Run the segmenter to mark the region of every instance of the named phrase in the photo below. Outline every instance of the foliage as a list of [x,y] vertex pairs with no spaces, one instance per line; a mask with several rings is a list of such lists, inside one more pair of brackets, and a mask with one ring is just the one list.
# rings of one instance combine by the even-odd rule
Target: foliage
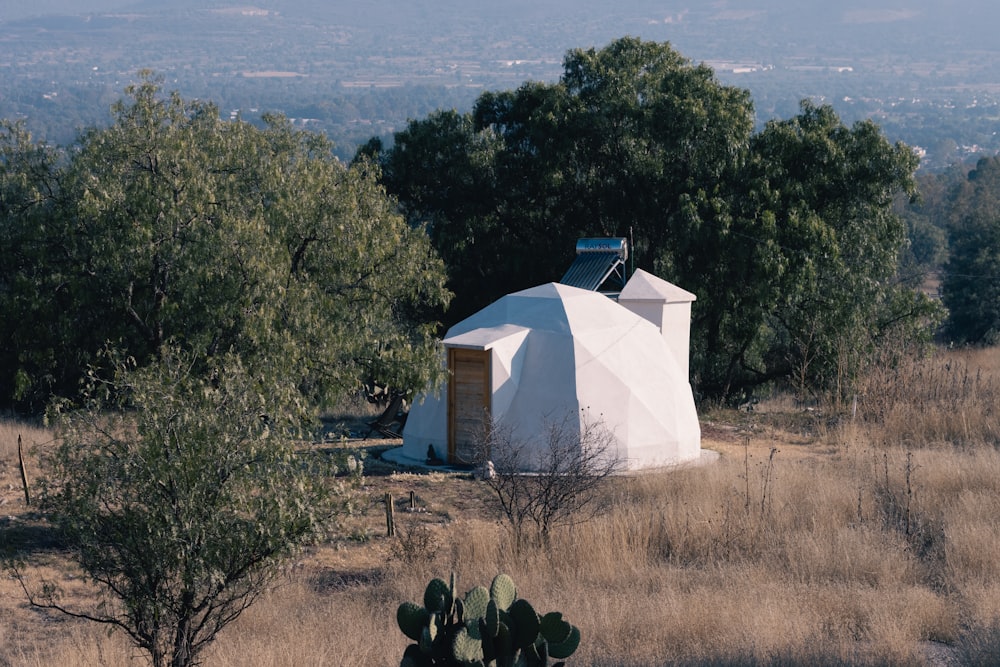
[[163,94],[154,78],[148,76],[115,105],[111,127],[86,129],[71,148],[51,156],[16,128],[6,128],[0,145],[6,205],[0,208],[0,305],[4,312],[2,332],[17,354],[4,352],[0,384],[16,389],[13,398],[38,405],[53,391],[68,394],[107,341],[142,364],[161,355],[167,343],[179,344],[204,359],[235,352],[251,368],[300,387],[305,395],[321,400],[371,379],[405,390],[425,386],[438,367],[429,315],[448,303],[443,269],[421,229],[409,228],[379,184],[372,164],[341,165],[325,137],[296,130],[282,117],[268,117],[262,130],[244,122],[222,122],[214,105]]
[[412,224],[427,224],[431,239],[445,261],[456,298],[448,319],[456,321],[511,290],[558,279],[571,261],[576,238],[587,236],[630,237],[633,264],[695,292],[692,339],[693,381],[702,397],[737,396],[763,383],[798,377],[814,390],[832,389],[855,373],[841,352],[876,345],[885,329],[906,326],[911,337],[923,335],[935,318],[934,306],[896,279],[897,260],[906,241],[905,228],[891,208],[897,193],[912,193],[916,155],[903,144],[891,145],[869,120],[847,128],[830,108],[804,103],[798,116],[753,133],[753,108],[747,91],[720,84],[709,67],[692,64],[667,45],[623,37],[600,50],[572,50],[565,56],[563,77],[556,84],[526,83],[515,91],[482,93],[471,114],[439,113],[411,122],[379,156],[387,189],[397,196]]
[[572,50],[566,55],[563,78],[556,84],[526,83],[515,91],[483,93],[471,114],[442,113],[412,123],[396,136],[393,149],[382,155],[386,186],[399,197],[413,223],[427,221],[434,244],[445,259],[457,298],[449,319],[458,320],[508,292],[558,278],[571,260],[576,237],[590,236],[636,236],[635,264],[652,271],[661,247],[684,237],[676,227],[684,223],[682,209],[710,208],[720,174],[738,158],[752,127],[753,114],[746,91],[719,85],[708,67],[692,65],[667,45],[622,38],[601,50]]
[[399,525],[396,529],[395,539],[390,546],[390,553],[391,557],[407,565],[411,566],[423,563],[429,563],[433,561],[440,547],[439,541],[434,531],[425,524],[412,521]]
[[519,550],[525,546],[530,535],[527,530],[532,526],[543,544],[548,544],[551,531],[560,526],[570,525],[587,520],[599,511],[600,492],[608,478],[621,468],[621,460],[616,456],[614,436],[602,421],[593,422],[571,413],[561,419],[549,420],[542,424],[538,443],[515,438],[511,426],[493,420],[480,440],[476,463],[489,471],[481,477],[493,493],[499,515],[507,522]]
[[1000,158],[983,158],[955,192],[949,235],[950,254],[942,286],[942,297],[949,311],[947,334],[955,342],[992,344],[1000,340],[1000,193]]
[[31,603],[123,630],[134,644],[148,653],[154,667],[195,665],[206,646],[265,591],[284,560],[322,532],[341,495],[325,479],[322,461],[295,453],[292,438],[298,426],[292,409],[297,392],[254,376],[231,354],[213,366],[214,374],[208,382],[192,374],[193,358],[168,348],[158,362],[137,370],[134,363],[119,363],[111,384],[91,378],[84,408],[70,411],[65,403],[53,409],[61,440],[58,449],[47,459],[43,507],[79,565],[101,591],[101,601],[93,609],[82,611],[62,606],[54,583],[37,592],[24,585]]
[[897,198],[896,208],[907,226],[908,245],[905,249],[901,264],[908,276],[924,278],[929,274],[941,270],[947,258],[947,222],[951,206],[951,196],[957,186],[966,180],[969,169],[957,164],[940,173],[928,173],[921,171],[916,174],[917,197]]
[[[754,295],[709,312],[723,316],[702,329],[706,334],[697,340],[695,358],[703,357],[710,367],[725,362],[727,382],[740,381],[732,364],[735,359],[747,378],[796,377],[799,390],[825,390],[840,394],[851,392],[865,356],[881,345],[906,345],[927,341],[940,314],[931,300],[898,279],[897,262],[906,241],[906,228],[892,209],[896,193],[913,194],[916,155],[903,144],[890,145],[873,122],[864,121],[847,128],[830,108],[803,102],[799,116],[787,121],[772,121],[752,139],[741,218],[748,227],[727,243],[745,245],[748,239],[757,247],[755,260],[740,265],[748,284],[739,291]],[[739,342],[739,354],[717,355],[718,346]],[[759,338],[746,325],[755,323],[767,333]],[[736,246],[725,259],[740,253]],[[728,278],[736,281],[738,273],[729,273]]]
[[[387,189],[397,197],[411,225],[425,225],[434,247],[447,266],[449,286],[456,295],[449,309],[447,322],[453,323],[472,313],[505,292],[503,283],[511,277],[507,272],[496,275],[506,265],[498,260],[506,255],[507,261],[518,262],[520,254],[530,248],[522,247],[516,255],[503,236],[504,230],[495,213],[497,188],[492,176],[497,140],[488,134],[475,131],[471,115],[439,110],[418,121],[411,121],[404,130],[396,134],[391,152],[379,154],[377,145],[368,146],[379,160]],[[466,283],[475,289],[454,289]]]
[[[397,609],[397,623],[402,632],[417,643],[407,646],[400,667],[449,666],[509,667],[519,666],[530,667],[547,665],[549,656],[558,659],[569,657],[579,647],[580,630],[564,620],[558,611],[540,616],[527,601],[517,597],[516,585],[507,574],[499,574],[494,578],[489,589],[479,586],[469,590],[463,598],[456,597],[455,576],[453,572],[450,585],[439,579],[432,579],[424,592],[424,607],[407,601]],[[553,667],[561,667],[564,662],[556,662]]]
[[[53,281],[52,268],[46,266],[46,252],[41,242],[35,240],[27,230],[34,229],[44,233],[46,222],[52,218],[58,187],[54,174],[58,160],[54,150],[33,142],[23,124],[0,121],[0,315],[0,338],[9,342],[0,348],[0,385],[7,388],[4,393],[25,396],[32,392],[32,387],[44,376],[47,380],[60,364],[73,363],[73,359],[56,359],[55,351],[68,323],[57,299],[39,299],[38,286]],[[47,370],[35,372],[27,370],[35,368]]]

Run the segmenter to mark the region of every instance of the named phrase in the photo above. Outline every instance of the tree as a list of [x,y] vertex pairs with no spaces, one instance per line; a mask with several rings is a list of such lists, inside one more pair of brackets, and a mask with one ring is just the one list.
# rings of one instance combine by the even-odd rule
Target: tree
[[[709,364],[725,364],[725,372],[716,373],[730,383],[747,385],[782,377],[798,376],[800,389],[848,393],[864,357],[882,341],[927,341],[938,313],[933,303],[898,277],[898,261],[906,241],[906,227],[892,208],[899,193],[913,194],[917,158],[909,146],[889,143],[875,124],[868,120],[846,127],[830,107],[803,102],[799,115],[786,121],[772,121],[752,139],[746,173],[737,186],[735,225],[728,239],[720,239],[724,259],[747,257],[717,285],[744,276],[744,286],[707,295],[711,299],[749,293],[750,297],[703,311],[721,318],[698,329],[704,333],[695,352]],[[889,331],[902,328],[905,336],[888,336]],[[713,340],[713,332],[720,332],[720,341]],[[753,247],[741,253],[738,245]],[[731,350],[719,357],[717,350]]]
[[992,344],[1000,340],[1000,193],[1000,159],[993,157],[980,160],[965,182],[956,189],[953,198],[953,212],[949,230],[950,257],[946,264],[942,288],[943,300],[950,313],[946,329],[948,337],[957,342]]
[[48,457],[42,505],[85,575],[100,588],[101,599],[91,610],[64,607],[52,582],[37,593],[22,581],[31,603],[119,629],[150,656],[154,667],[197,665],[206,646],[264,592],[286,558],[322,532],[341,494],[328,484],[323,461],[294,450],[297,390],[252,374],[232,354],[216,360],[210,380],[194,375],[194,358],[168,347],[157,362],[138,369],[130,362],[120,362],[110,383],[91,376],[83,409],[67,411],[62,403],[53,412],[59,426],[59,447]]
[[38,299],[40,286],[51,281],[45,241],[30,230],[44,230],[46,221],[52,218],[59,186],[54,174],[58,157],[52,149],[33,143],[23,124],[0,121],[0,314],[0,338],[9,342],[0,347],[0,368],[3,372],[1,383],[13,395],[26,397],[35,381],[29,369],[44,367],[51,370],[57,364],[51,351],[59,345],[59,338],[64,330],[58,323],[64,318],[57,299]]
[[929,276],[940,272],[947,258],[947,230],[951,204],[950,198],[960,184],[966,181],[970,169],[955,163],[946,170],[939,172],[921,172],[917,174],[918,198],[897,199],[897,210],[907,224],[909,244],[905,250],[901,265],[908,275],[917,276],[922,282]]
[[[426,119],[410,122],[404,130],[396,134],[391,151],[379,153],[376,145],[368,146],[382,167],[382,181],[398,200],[412,226],[424,226],[434,247],[447,267],[449,286],[456,296],[447,313],[447,322],[454,323],[488,303],[491,296],[505,293],[502,283],[509,275],[506,271],[499,275],[497,269],[512,259],[509,249],[502,241],[495,213],[498,203],[498,190],[492,174],[497,141],[490,134],[475,131],[471,115],[448,111],[431,113]],[[466,284],[470,289],[455,289]]]
[[[483,435],[480,439],[476,464],[482,472],[481,477],[493,493],[498,513],[508,524],[518,550],[528,545],[529,538],[536,537],[544,545],[548,545],[551,531],[560,526],[570,525],[590,519],[600,508],[600,492],[608,478],[620,470],[622,462],[614,453],[614,436],[603,422],[581,421],[574,413],[543,423],[536,443],[514,438],[512,426],[492,420],[485,426]],[[533,536],[528,530],[533,527],[536,532]]]
[[5,166],[35,188],[52,187],[45,206],[31,208],[32,214],[2,211],[2,235],[24,251],[6,251],[14,260],[0,268],[5,304],[18,303],[16,322],[4,315],[4,331],[22,352],[0,368],[3,386],[17,386],[16,400],[43,402],[52,391],[69,394],[107,341],[144,364],[159,357],[167,344],[181,344],[202,360],[233,352],[251,368],[297,385],[308,397],[321,401],[372,378],[402,390],[423,387],[438,369],[432,323],[423,318],[447,305],[444,270],[422,229],[409,227],[380,187],[375,166],[361,161],[347,169],[334,157],[330,143],[321,136],[295,130],[281,117],[267,117],[265,128],[221,120],[214,105],[162,94],[156,80],[148,76],[114,107],[111,127],[86,129],[72,148],[45,162],[36,177],[30,151],[7,142]]
[[457,297],[447,319],[453,323],[510,291],[558,279],[572,261],[576,238],[590,236],[635,236],[634,260],[637,267],[669,276],[674,269],[662,249],[676,243],[678,256],[690,251],[686,232],[702,215],[716,216],[720,178],[727,170],[737,170],[753,126],[753,111],[746,90],[721,85],[708,67],[693,65],[668,45],[624,37],[601,49],[571,50],[564,59],[564,73],[558,84],[526,83],[515,91],[487,92],[480,96],[472,113],[461,117],[452,111],[411,122],[381,158],[387,189],[397,195],[412,224],[427,222],[433,242],[448,266],[450,284]]
[[392,148],[379,156],[388,190],[397,196],[412,225],[427,221],[433,243],[445,260],[458,307],[448,314],[451,322],[513,290],[559,279],[571,261],[576,238],[588,236],[633,237],[631,263],[697,293],[692,325],[692,380],[701,397],[719,398],[743,394],[762,384],[798,377],[819,392],[849,381],[855,370],[843,371],[843,351],[876,345],[886,328],[906,325],[910,338],[919,338],[934,318],[933,306],[897,279],[896,264],[906,237],[891,204],[899,193],[912,194],[916,156],[907,146],[890,144],[871,121],[846,127],[831,108],[804,103],[798,116],[753,133],[753,109],[748,91],[720,84],[709,67],[692,64],[667,45],[622,38],[599,50],[570,50],[558,84],[526,83],[515,91],[485,92],[467,117],[451,113],[411,122]]

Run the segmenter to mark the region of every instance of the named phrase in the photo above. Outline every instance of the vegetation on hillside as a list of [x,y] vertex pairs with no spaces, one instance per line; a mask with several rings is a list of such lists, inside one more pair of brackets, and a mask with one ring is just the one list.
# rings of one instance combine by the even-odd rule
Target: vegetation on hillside
[[995,344],[1000,341],[1000,161],[996,158],[983,158],[954,195],[954,206],[948,223],[949,257],[943,271],[942,298],[949,311],[948,333],[952,340],[959,342]]
[[18,576],[32,605],[121,629],[158,667],[196,665],[208,644],[266,590],[288,557],[321,532],[333,509],[319,457],[299,456],[294,449],[323,404],[377,383],[405,391],[423,388],[440,374],[431,313],[447,304],[443,267],[422,229],[408,226],[367,165],[343,166],[323,136],[297,131],[283,118],[266,118],[266,128],[221,120],[217,107],[164,93],[150,76],[115,105],[110,127],[85,129],[69,150],[34,142],[20,123],[0,125],[0,339],[8,342],[0,353],[0,401],[38,412],[47,404],[56,411],[59,446],[41,467],[42,509],[56,538],[103,597],[82,607],[63,603],[58,594],[62,575],[36,586]]
[[922,175],[919,180],[920,199],[899,208],[908,226],[910,243],[901,261],[902,271],[926,281],[936,279],[938,293],[949,314],[940,337],[950,344],[995,344],[1000,336],[1000,239],[1000,210],[997,193],[1000,158],[982,158],[973,168],[957,166],[944,173]]

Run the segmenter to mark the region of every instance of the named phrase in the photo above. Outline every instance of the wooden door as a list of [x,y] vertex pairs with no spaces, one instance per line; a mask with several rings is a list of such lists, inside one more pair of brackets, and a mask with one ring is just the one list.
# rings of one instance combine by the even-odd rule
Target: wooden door
[[448,450],[449,462],[457,464],[470,464],[475,461],[477,444],[486,431],[491,408],[490,351],[449,348],[448,359],[450,375],[448,393]]

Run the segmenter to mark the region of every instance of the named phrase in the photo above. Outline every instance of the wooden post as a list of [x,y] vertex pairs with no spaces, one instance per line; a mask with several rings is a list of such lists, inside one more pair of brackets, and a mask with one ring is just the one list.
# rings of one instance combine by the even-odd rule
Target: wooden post
[[26,505],[30,505],[29,485],[23,456],[21,435],[19,433],[18,438],[18,454],[20,470],[25,500]]
[[409,493],[409,506],[411,511],[416,509],[415,508],[415,495],[414,491],[411,490]]
[[386,516],[387,536],[391,537],[395,535],[394,515],[393,498],[391,493],[386,493],[385,496]]

